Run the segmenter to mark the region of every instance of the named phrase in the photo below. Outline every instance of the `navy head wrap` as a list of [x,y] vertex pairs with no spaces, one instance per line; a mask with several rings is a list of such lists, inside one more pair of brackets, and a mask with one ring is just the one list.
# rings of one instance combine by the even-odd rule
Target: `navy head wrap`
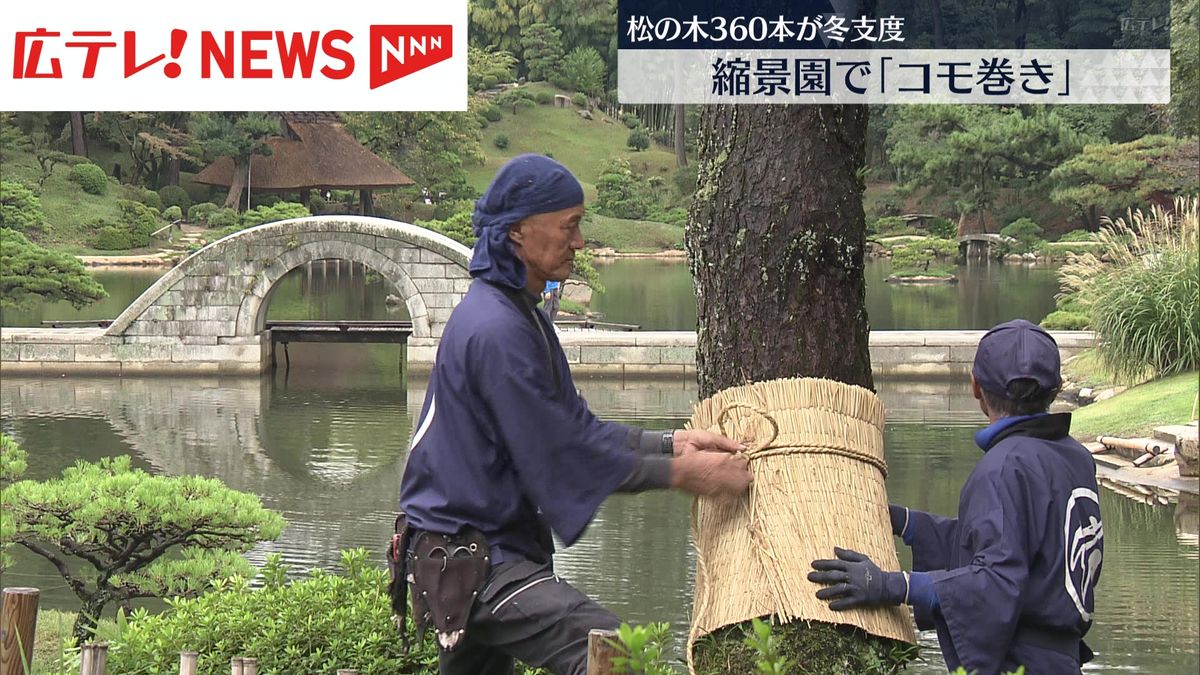
[[500,169],[482,197],[477,200],[473,216],[473,229],[477,238],[469,268],[471,276],[516,289],[524,289],[527,282],[525,265],[517,256],[508,232],[513,225],[528,216],[562,210],[583,204],[583,187],[564,165],[543,155],[523,154],[511,159]]

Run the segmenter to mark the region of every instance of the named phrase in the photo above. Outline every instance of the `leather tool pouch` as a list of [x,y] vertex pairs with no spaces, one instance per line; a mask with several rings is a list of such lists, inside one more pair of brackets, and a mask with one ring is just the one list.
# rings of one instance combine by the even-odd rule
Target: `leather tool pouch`
[[461,641],[478,593],[486,582],[490,572],[490,557],[488,544],[483,534],[469,527],[455,535],[448,535],[426,532],[416,534],[408,556],[408,568],[411,573],[413,615],[419,639],[432,623],[440,647],[448,651],[453,650]]

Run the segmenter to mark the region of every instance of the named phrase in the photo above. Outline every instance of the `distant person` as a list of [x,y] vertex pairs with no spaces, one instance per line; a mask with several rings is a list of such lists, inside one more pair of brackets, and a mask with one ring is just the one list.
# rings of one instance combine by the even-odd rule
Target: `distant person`
[[579,225],[584,213],[582,186],[564,166],[544,156],[525,154],[504,164],[476,205],[472,222],[477,238],[469,269],[474,280],[445,325],[400,488],[401,517],[391,549],[393,609],[403,618],[410,587],[416,624],[436,631],[441,675],[512,675],[515,659],[558,675],[585,675],[589,630],[617,628],[618,618],[554,572],[552,532],[567,546],[576,543],[610,493],[675,488],[694,494],[735,497],[746,493],[752,480],[742,446],[727,438],[701,429],[647,431],[597,419],[576,391],[565,354],[551,323],[536,306],[549,281],[562,282],[572,271],[575,253],[585,245]]
[[560,301],[561,282],[554,280],[546,281],[546,285],[543,291],[543,309],[547,315],[552,325],[559,310]]
[[1061,385],[1059,350],[1051,335],[1032,323],[1019,319],[993,327],[979,342],[972,371],[972,390],[990,424],[974,436],[984,454],[960,491],[958,518],[947,518],[890,504],[891,530],[913,549],[913,572],[883,572],[865,555],[836,547],[836,560],[813,560],[809,581],[827,585],[815,594],[833,609],[911,604],[920,629],[936,628],[947,668],[986,675],[1015,671],[1022,665],[1030,675],[1076,673],[1093,655],[1083,640],[1093,622],[1095,593],[1103,559],[1103,532],[1094,461],[1089,452],[1069,435],[1071,414],[1047,412]]

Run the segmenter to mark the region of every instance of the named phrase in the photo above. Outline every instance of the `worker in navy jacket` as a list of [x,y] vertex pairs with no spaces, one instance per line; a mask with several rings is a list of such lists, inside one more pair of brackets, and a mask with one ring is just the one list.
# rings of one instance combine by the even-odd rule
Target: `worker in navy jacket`
[[913,572],[883,572],[868,558],[851,550],[835,549],[836,560],[814,560],[810,580],[826,586],[816,592],[835,611],[854,607],[911,604],[920,629],[936,628],[947,667],[985,675],[1014,671],[1021,665],[1029,675],[1077,673],[1092,654],[1082,640],[1093,623],[1095,592],[1103,561],[1103,532],[1094,462],[1088,451],[1069,436],[1070,415],[1047,413],[1061,384],[1059,353],[1054,339],[1039,327],[1021,319],[995,326],[980,341],[972,371],[972,389],[990,425],[976,434],[975,441],[984,454],[962,488],[957,518],[947,518],[894,505],[889,506],[893,532],[913,549]]
[[[580,675],[586,672],[587,634],[593,628],[617,628],[620,620],[554,573],[552,532],[568,547],[579,538],[609,494],[675,487],[693,494],[734,497],[746,493],[752,478],[740,444],[703,430],[646,431],[596,419],[572,382],[567,359],[552,325],[536,307],[547,281],[563,282],[571,272],[575,252],[582,248],[583,190],[573,175],[559,163],[541,155],[521,155],[504,164],[476,206],[473,223],[477,239],[469,269],[475,280],[450,317],[442,335],[402,483],[400,502],[411,534],[407,549],[414,617],[437,628],[441,674],[492,675],[512,673],[514,658],[557,674]],[[458,579],[455,567],[472,569]]]

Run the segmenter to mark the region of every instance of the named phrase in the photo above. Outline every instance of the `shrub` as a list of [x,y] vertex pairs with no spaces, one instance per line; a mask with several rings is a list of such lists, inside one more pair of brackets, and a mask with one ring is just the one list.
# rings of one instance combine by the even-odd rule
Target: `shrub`
[[39,198],[30,190],[21,183],[9,181],[0,181],[0,227],[18,230],[29,230],[40,229],[44,222],[44,216]]
[[238,214],[233,208],[220,207],[209,215],[207,222],[209,227],[216,228],[227,228],[236,225],[238,221]]
[[672,147],[674,143],[674,134],[669,130],[664,129],[653,132],[651,135],[654,142],[661,146]]
[[114,225],[104,225],[91,237],[91,246],[96,249],[107,251],[127,250],[143,246],[148,243],[148,238],[140,238],[128,228]]
[[468,247],[473,246],[476,239],[472,226],[472,211],[468,209],[463,209],[444,219],[425,221],[416,224],[442,234]]
[[495,105],[489,105],[484,111],[484,117],[490,122],[495,122],[499,121],[503,118],[503,114],[500,108]]
[[183,216],[182,211],[180,206],[174,205],[165,209],[162,214],[163,219],[169,222],[173,222],[182,219]]
[[506,134],[498,134],[493,140],[493,144],[496,148],[501,149],[507,148],[509,144],[509,140]]
[[945,239],[956,239],[958,230],[957,223],[951,219],[935,216],[928,224],[928,232],[933,236]]
[[1196,322],[1196,309],[1200,304],[1200,249],[1196,240],[1200,227],[1197,198],[1177,199],[1173,212],[1155,206],[1149,213],[1133,211],[1129,220],[1108,221],[1099,234],[1104,249],[1099,257],[1091,252],[1075,258],[1058,272],[1065,293],[1076,295],[1100,339],[1097,349],[1102,366],[1117,378],[1133,382],[1145,375],[1161,376],[1200,368],[1200,322]]
[[541,105],[553,104],[554,96],[551,92],[545,91],[538,91],[534,96],[536,102]]
[[482,78],[482,82],[485,89],[490,89],[495,87],[499,83],[499,79],[494,75],[488,74],[490,75],[486,75]]
[[644,128],[638,127],[631,131],[627,139],[627,146],[636,151],[647,150],[650,146],[650,136]]
[[1011,247],[1015,252],[1022,253],[1032,252],[1038,248],[1043,241],[1042,237],[1043,229],[1030,218],[1019,218],[1000,230],[1002,236],[1010,237],[1017,242]]
[[211,202],[202,202],[193,205],[187,211],[187,220],[192,223],[199,223],[208,224],[210,216],[221,207]]
[[178,206],[182,211],[186,212],[191,205],[192,201],[186,190],[178,185],[169,185],[161,188],[158,192],[161,202],[161,208],[167,208],[173,206]]
[[576,92],[572,97],[572,101],[575,106],[580,107],[588,107],[588,101],[587,97],[584,93],[580,92]]
[[652,207],[652,200],[647,186],[640,176],[633,172],[628,161],[621,158],[611,158],[604,163],[597,184],[596,210],[602,215],[630,219],[643,219]]
[[108,185],[108,176],[101,167],[92,163],[80,163],[72,167],[69,174],[69,179],[73,182],[77,183],[84,192],[94,195],[102,195],[106,193]]
[[1089,325],[1089,319],[1086,314],[1059,309],[1049,314],[1041,321],[1040,325],[1047,330],[1086,330]]
[[162,205],[162,201],[159,195],[154,191],[139,185],[125,184],[120,187],[121,198],[127,200],[137,202],[152,208],[156,211],[161,211]]
[[1092,242],[1097,240],[1096,234],[1083,229],[1076,229],[1062,235],[1058,240],[1060,242]]
[[121,216],[121,223],[138,232],[142,232],[148,237],[150,233],[161,227],[160,216],[158,210],[139,202],[121,199],[117,201]]
[[323,213],[329,205],[322,195],[318,194],[311,194],[308,200],[307,206],[310,213],[315,215]]
[[[277,538],[284,524],[280,515],[264,509],[258,496],[231,490],[217,480],[195,476],[171,477],[153,476],[131,467],[128,455],[90,463],[80,462],[62,472],[61,478],[47,481],[21,481],[5,489],[6,536],[51,561],[83,603],[73,631],[77,639],[84,640],[106,604],[144,597],[176,597],[200,594],[215,580],[252,569],[240,555],[258,542]],[[96,576],[73,571],[79,561],[89,564]]]
[[438,657],[431,637],[406,650],[390,617],[392,613],[386,592],[386,571],[371,563],[365,550],[343,551],[340,575],[314,569],[307,578],[285,583],[287,569],[274,554],[263,569],[264,586],[254,591],[243,578],[230,579],[198,598],[169,601],[170,609],[157,615],[140,608],[109,637],[109,672],[134,674],[176,672],[180,651],[199,652],[198,672],[205,674],[227,672],[232,656],[256,657],[260,673],[332,673],[339,668],[353,668],[363,675],[435,672]]
[[629,129],[636,129],[642,125],[640,118],[635,114],[630,112],[622,113],[621,119],[622,123]]
[[894,248],[892,258],[892,274],[897,277],[918,276],[952,276],[947,266],[936,262],[934,254],[920,243]]
[[885,216],[876,220],[873,226],[869,228],[872,232],[881,236],[889,236],[906,233],[910,230],[905,220],[898,216]]
[[293,202],[279,202],[269,206],[259,206],[242,215],[242,227],[247,228],[270,222],[310,216],[311,214],[305,205]]

